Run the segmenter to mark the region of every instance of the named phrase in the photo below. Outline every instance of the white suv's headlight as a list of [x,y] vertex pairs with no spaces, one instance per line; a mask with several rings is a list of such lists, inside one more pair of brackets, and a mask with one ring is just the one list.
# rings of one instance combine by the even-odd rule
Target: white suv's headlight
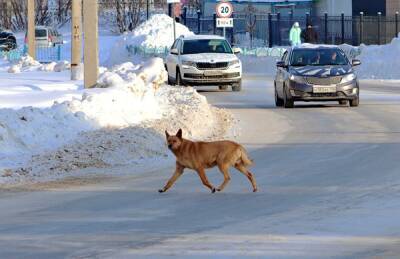
[[182,66],[183,68],[196,67],[196,63],[192,61],[182,61]]
[[292,81],[296,82],[297,83],[305,83],[305,81],[303,77],[301,76],[290,75],[289,79]]
[[240,65],[240,61],[237,59],[229,62],[229,67],[234,66],[239,66]]
[[346,75],[342,78],[341,83],[347,83],[353,81],[355,78],[356,80],[356,75],[353,73],[351,73]]

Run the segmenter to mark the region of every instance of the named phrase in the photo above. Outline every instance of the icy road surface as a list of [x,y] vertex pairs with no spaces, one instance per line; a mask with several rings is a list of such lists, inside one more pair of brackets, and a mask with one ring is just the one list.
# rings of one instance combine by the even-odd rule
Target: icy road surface
[[[193,258],[332,258],[370,258],[378,256],[397,259],[400,251],[400,87],[390,83],[365,81],[361,85],[361,106],[357,108],[342,107],[335,104],[301,104],[295,109],[278,109],[274,107],[272,82],[269,78],[248,77],[244,82],[244,91],[240,93],[208,91],[202,93],[216,106],[228,108],[240,119],[241,135],[239,141],[249,149],[255,165],[252,169],[259,186],[259,193],[252,193],[250,184],[242,175],[232,170],[232,180],[224,192],[213,194],[203,187],[197,175],[188,171],[168,193],[160,194],[156,192],[172,174],[172,167],[150,172],[136,172],[134,168],[114,170],[131,170],[135,177],[114,179],[74,179],[13,190],[1,190],[0,195],[0,258],[139,258],[143,257],[162,258],[173,256]],[[208,172],[211,182],[218,185],[223,177],[216,169]]]

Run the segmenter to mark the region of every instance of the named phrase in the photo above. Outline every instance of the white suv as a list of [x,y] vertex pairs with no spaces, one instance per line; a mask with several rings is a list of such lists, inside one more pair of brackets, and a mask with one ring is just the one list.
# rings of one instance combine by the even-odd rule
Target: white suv
[[219,36],[207,35],[196,35],[192,36],[182,36],[177,39],[172,46],[170,52],[166,58],[166,62],[165,66],[168,72],[168,84],[174,83],[177,85],[217,85],[222,90],[226,90],[230,84],[233,91],[241,91],[241,85],[242,67],[240,61],[235,54],[240,53],[240,49],[232,48],[225,38]]

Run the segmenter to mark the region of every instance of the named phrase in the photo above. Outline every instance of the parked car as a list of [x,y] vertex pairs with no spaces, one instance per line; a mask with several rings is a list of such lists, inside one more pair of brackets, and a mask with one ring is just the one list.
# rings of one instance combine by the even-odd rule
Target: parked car
[[42,26],[39,26],[35,27],[35,40],[36,46],[41,47],[53,47],[57,45],[58,44],[63,44],[63,38],[61,34],[55,29],[48,27]]
[[166,59],[165,66],[168,72],[168,81],[170,84],[174,83],[177,85],[217,85],[222,90],[226,90],[230,84],[233,91],[241,91],[242,65],[236,54],[240,53],[240,49],[232,48],[226,39],[220,36],[208,35],[196,35],[194,36],[179,37],[173,44],[170,52]]
[[13,33],[9,31],[5,31],[0,29],[0,51],[9,51],[17,48],[17,43],[16,38]]
[[281,60],[277,62],[277,70],[274,83],[275,87],[275,100],[276,106],[283,106],[286,108],[292,108],[295,101],[337,101],[343,105],[349,104],[353,107],[359,105],[359,83],[353,67],[362,64],[359,60],[354,59],[350,62],[343,51],[338,46],[324,45],[312,45],[308,44],[289,48],[284,54]]

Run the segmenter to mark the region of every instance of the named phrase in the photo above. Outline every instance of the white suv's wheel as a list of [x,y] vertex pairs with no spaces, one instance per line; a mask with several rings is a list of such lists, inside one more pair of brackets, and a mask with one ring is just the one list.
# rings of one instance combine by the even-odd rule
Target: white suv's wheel
[[237,92],[241,91],[242,87],[242,84],[241,79],[239,82],[232,84],[232,91]]
[[180,69],[177,69],[176,76],[176,80],[175,82],[177,86],[181,86],[183,85],[180,71],[178,70]]
[[173,85],[173,83],[170,76],[166,65],[165,64],[165,69],[167,72],[167,84],[169,85]]

